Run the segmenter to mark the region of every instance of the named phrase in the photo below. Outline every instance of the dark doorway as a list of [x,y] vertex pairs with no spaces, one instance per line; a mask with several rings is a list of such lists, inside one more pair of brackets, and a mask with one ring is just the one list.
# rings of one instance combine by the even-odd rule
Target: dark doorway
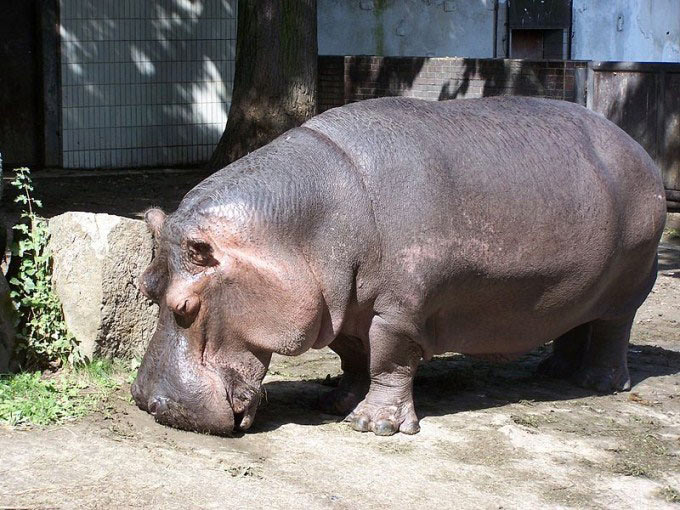
[[511,38],[510,57],[520,59],[543,59],[558,60],[568,58],[568,46],[565,31],[561,29],[514,29],[511,33]]

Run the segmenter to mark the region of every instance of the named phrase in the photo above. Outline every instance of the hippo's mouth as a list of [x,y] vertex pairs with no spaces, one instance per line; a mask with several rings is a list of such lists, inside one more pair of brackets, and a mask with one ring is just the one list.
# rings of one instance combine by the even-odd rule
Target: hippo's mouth
[[226,397],[233,414],[234,423],[241,430],[247,430],[252,424],[259,405],[261,392],[259,385],[249,384],[236,370],[228,369],[223,372],[223,382],[226,389]]
[[169,401],[162,410],[147,410],[153,415],[156,422],[160,424],[183,430],[219,435],[228,436],[232,434],[234,429],[234,414],[226,405],[218,411],[212,409],[205,413],[197,414],[191,411],[183,405],[173,401]]

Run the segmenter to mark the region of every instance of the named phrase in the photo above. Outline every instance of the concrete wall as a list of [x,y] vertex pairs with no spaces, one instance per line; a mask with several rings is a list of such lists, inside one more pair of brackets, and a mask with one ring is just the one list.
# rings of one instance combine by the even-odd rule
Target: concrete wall
[[203,162],[208,159],[224,128],[230,104],[233,78],[236,29],[236,0],[161,0],[150,2],[139,0],[61,0],[61,56],[63,139],[63,166],[67,168],[87,168],[180,165]]
[[680,0],[573,0],[573,26],[572,59],[609,60],[647,62],[657,61],[666,62],[680,62]]
[[434,57],[447,56],[494,57],[494,0],[318,0],[318,31],[320,55],[371,55],[394,56],[425,56]]

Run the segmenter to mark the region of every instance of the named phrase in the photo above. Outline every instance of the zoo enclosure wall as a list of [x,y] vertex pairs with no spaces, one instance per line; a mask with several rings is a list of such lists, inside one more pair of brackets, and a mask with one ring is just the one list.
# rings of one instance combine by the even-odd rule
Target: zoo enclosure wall
[[546,61],[496,59],[351,56],[321,56],[318,67],[318,112],[355,101],[386,96],[403,96],[431,100],[509,95],[519,95],[564,100],[581,104],[604,115],[622,128],[645,148],[661,169],[666,190],[667,205],[670,211],[680,211],[680,94],[680,64],[576,61],[564,60]]

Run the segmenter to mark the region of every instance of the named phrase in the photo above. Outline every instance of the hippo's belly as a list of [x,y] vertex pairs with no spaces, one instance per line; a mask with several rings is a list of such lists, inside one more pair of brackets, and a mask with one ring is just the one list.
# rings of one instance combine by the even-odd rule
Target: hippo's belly
[[458,282],[413,315],[414,322],[419,322],[419,317],[426,317],[422,344],[426,355],[456,352],[464,354],[512,359],[554,339],[578,325],[591,321],[602,313],[601,297],[603,290],[597,288],[599,283],[595,277],[584,285],[579,279],[566,277],[562,281],[553,282],[546,276],[527,279],[519,278],[513,279],[507,276],[503,279],[493,280],[481,278]]

